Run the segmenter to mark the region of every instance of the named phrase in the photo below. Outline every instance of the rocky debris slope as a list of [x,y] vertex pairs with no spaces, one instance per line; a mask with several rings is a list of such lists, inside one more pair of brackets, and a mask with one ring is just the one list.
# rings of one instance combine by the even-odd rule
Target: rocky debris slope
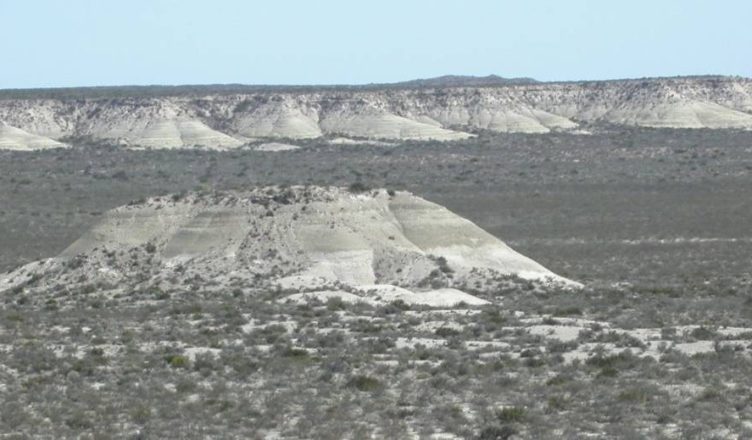
[[0,121],[30,133],[58,140],[65,137],[89,137],[137,147],[180,148],[200,146],[225,149],[237,147],[257,138],[314,138],[326,135],[403,140],[456,140],[470,137],[476,129],[503,132],[543,133],[555,130],[575,131],[580,124],[601,122],[648,127],[735,129],[752,129],[752,80],[733,77],[688,77],[572,83],[515,83],[484,86],[346,87],[251,90],[247,91],[212,90],[211,86],[193,88],[190,92],[167,94],[163,96],[97,97],[64,98],[50,99],[19,98],[8,95],[0,101]]
[[198,119],[193,112],[189,112],[170,102],[155,101],[149,105],[133,102],[121,105],[99,106],[90,111],[90,117],[80,123],[74,135],[81,135],[99,139],[108,139],[128,146],[152,148],[181,148],[198,146],[221,149],[239,147],[242,142],[230,136],[214,130]]
[[20,129],[8,125],[0,121],[0,149],[15,150],[23,151],[65,147],[66,145],[62,143],[46,137],[32,134]]
[[339,188],[299,187],[283,188],[271,187],[244,192],[157,198],[111,210],[99,224],[55,258],[30,264],[0,278],[0,291],[16,289],[79,289],[83,286],[99,290],[155,288],[165,291],[185,289],[185,285],[197,282],[205,289],[224,289],[240,286],[295,294],[304,292],[318,297],[336,295],[346,298],[359,297],[365,302],[403,302],[449,307],[458,303],[481,304],[487,302],[464,291],[485,291],[513,279],[528,283],[575,287],[576,283],[557,276],[532,260],[521,255],[472,223],[440,206],[408,193],[382,190],[354,193]]

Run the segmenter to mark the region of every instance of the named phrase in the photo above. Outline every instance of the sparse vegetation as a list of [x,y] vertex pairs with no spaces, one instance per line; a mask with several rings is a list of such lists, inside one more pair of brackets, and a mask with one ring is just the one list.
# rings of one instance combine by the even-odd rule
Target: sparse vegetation
[[348,190],[353,193],[362,193],[370,190],[371,188],[362,182],[360,181],[356,181],[348,186]]
[[[160,151],[134,152],[94,145],[63,151],[0,154],[0,266],[7,269],[29,260],[52,256],[96,222],[103,211],[131,200],[176,193],[169,203],[180,202],[203,181],[204,192],[253,185],[306,183],[348,185],[354,181],[380,187],[407,189],[445,205],[508,240],[511,246],[561,274],[589,284],[579,293],[542,290],[523,280],[504,278],[468,290],[494,303],[487,307],[465,307],[452,314],[398,302],[377,307],[334,300],[302,306],[274,302],[279,295],[243,283],[211,289],[212,280],[194,278],[191,263],[174,268],[175,282],[117,292],[88,275],[76,291],[53,285],[36,296],[27,292],[41,281],[31,276],[22,287],[0,295],[0,428],[8,437],[96,438],[114,435],[170,437],[394,438],[449,433],[460,438],[634,438],[751,436],[749,333],[728,337],[728,328],[749,325],[749,241],[745,241],[750,206],[739,200],[749,184],[748,132],[606,128],[590,137],[566,135],[489,135],[441,147],[414,142],[389,150],[373,147],[327,147],[315,140],[300,142],[304,148],[285,160],[254,152]],[[529,325],[566,325],[572,320],[609,322],[611,326],[583,323],[582,332],[563,342],[544,332],[530,334]],[[662,342],[646,341],[615,330],[650,327]],[[449,265],[437,260],[436,284],[453,273]],[[678,344],[711,349],[695,355],[677,349]],[[87,262],[72,258],[68,271]],[[715,239],[703,242],[688,240],[699,236]],[[90,161],[91,173],[80,171]],[[153,255],[144,247],[139,255]]]

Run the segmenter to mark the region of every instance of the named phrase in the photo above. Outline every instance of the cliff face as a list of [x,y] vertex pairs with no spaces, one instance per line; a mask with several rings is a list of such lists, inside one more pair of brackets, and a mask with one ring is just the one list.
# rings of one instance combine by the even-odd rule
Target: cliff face
[[[468,137],[473,130],[484,129],[501,132],[544,133],[553,130],[573,130],[582,122],[606,122],[635,126],[689,128],[752,128],[752,80],[741,78],[668,78],[578,83],[544,83],[481,87],[342,89],[287,91],[266,91],[232,94],[195,94],[177,96],[63,99],[0,99],[0,122],[34,136],[56,140],[66,137],[86,136],[136,147],[171,148],[202,146],[213,148],[233,148],[255,138],[312,138],[330,134],[369,138],[454,140]],[[0,146],[10,144],[10,140],[0,139]]]

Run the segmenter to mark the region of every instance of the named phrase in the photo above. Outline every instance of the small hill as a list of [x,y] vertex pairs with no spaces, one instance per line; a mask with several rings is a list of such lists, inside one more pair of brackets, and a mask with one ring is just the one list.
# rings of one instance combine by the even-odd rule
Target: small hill
[[490,86],[506,85],[525,84],[534,84],[539,82],[535,79],[526,77],[512,78],[506,78],[492,74],[485,76],[451,75],[445,75],[431,78],[410,80],[401,82],[394,83],[391,85],[406,87],[467,87]]
[[556,275],[534,261],[519,254],[469,221],[438,205],[406,192],[375,190],[356,193],[340,188],[303,187],[281,188],[273,187],[241,192],[156,198],[111,210],[100,223],[55,258],[25,266],[0,279],[0,291],[17,288],[43,289],[56,285],[96,285],[98,289],[122,290],[128,286],[151,286],[166,291],[182,290],[189,280],[212,280],[203,284],[210,289],[225,289],[237,285],[287,293],[346,292],[367,301],[394,300],[431,305],[471,304],[484,302],[467,292],[490,289],[513,279],[542,286],[554,284],[572,286],[577,284]]

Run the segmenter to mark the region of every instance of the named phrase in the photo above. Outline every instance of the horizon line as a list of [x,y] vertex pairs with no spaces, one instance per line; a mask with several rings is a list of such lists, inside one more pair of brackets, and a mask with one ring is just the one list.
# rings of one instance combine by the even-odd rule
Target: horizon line
[[[447,74],[437,76],[411,79],[393,82],[343,83],[243,83],[238,82],[196,83],[190,83],[168,84],[164,83],[138,84],[118,84],[40,87],[22,87],[0,88],[0,93],[15,92],[50,91],[83,90],[96,90],[130,88],[165,88],[222,87],[259,88],[282,89],[286,88],[301,89],[330,88],[376,88],[383,87],[426,88],[495,87],[556,84],[596,83],[660,80],[665,79],[671,80],[690,79],[735,79],[752,80],[752,77],[735,74],[696,74],[661,76],[627,77],[600,79],[566,80],[540,80],[530,77],[506,77],[495,74],[483,75],[469,75]],[[461,84],[429,85],[418,84],[419,82],[440,80],[445,78],[467,79],[468,81],[490,79],[499,81],[495,83],[465,85]]]

